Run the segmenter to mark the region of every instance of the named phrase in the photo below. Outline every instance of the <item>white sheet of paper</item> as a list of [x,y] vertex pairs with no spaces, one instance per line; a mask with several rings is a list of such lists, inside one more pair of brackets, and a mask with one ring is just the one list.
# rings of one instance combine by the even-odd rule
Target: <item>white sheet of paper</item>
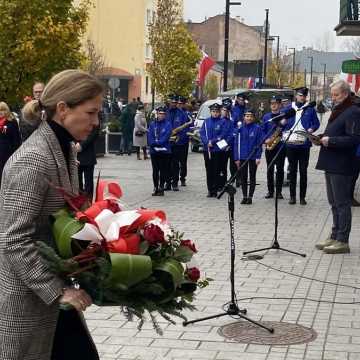
[[167,148],[163,147],[154,147],[154,150],[158,152],[163,151],[167,151]]
[[224,139],[219,141],[215,144],[221,149],[221,150],[227,147],[228,145],[228,144]]
[[82,230],[72,236],[72,238],[79,240],[88,241],[93,242],[91,243],[96,243],[100,244],[102,239],[101,235],[99,234],[98,229],[93,225],[88,223],[87,222]]
[[117,213],[114,215],[116,223],[121,227],[130,225],[141,216],[136,210],[132,210],[134,211],[121,211]]

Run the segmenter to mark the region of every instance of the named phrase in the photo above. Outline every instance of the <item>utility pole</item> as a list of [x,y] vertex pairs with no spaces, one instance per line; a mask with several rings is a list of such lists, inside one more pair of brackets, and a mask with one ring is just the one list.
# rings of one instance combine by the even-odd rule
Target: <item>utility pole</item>
[[293,50],[293,57],[292,72],[292,83],[294,86],[295,76],[295,65],[296,49],[294,48],[289,48],[289,50]]
[[265,9],[266,14],[265,27],[265,43],[264,56],[263,75],[263,85],[266,85],[267,69],[268,50],[268,46],[269,30],[269,9]]
[[307,70],[308,69],[304,68],[304,87],[308,86],[307,85]]
[[235,5],[241,5],[241,2],[231,2],[230,0],[226,0],[225,22],[225,28],[224,49],[224,73],[223,92],[227,91],[228,87],[228,65],[229,59],[228,61],[229,55],[229,37],[230,17],[230,6]]
[[326,73],[327,65],[326,63],[322,63],[323,67],[324,67],[323,74],[323,100],[325,99],[325,95],[326,79]]
[[310,60],[310,88],[309,86],[310,90],[310,100],[312,100],[312,86],[313,70],[313,56],[308,56],[308,57]]

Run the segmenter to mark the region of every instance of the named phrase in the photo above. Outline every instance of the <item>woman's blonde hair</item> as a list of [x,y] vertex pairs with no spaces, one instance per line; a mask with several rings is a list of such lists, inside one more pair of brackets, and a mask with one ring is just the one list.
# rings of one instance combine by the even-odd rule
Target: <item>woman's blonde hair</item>
[[5,113],[5,115],[6,119],[10,121],[15,119],[14,115],[12,114],[8,105],[4,102],[0,102],[0,111],[6,112]]
[[55,115],[57,104],[62,101],[66,103],[70,108],[75,107],[95,97],[104,92],[104,85],[100,80],[86,72],[78,70],[65,70],[53,76],[46,86],[39,100],[33,100],[29,102],[23,107],[22,112],[23,118],[28,122],[34,124],[38,124],[42,119],[46,118],[50,119]]

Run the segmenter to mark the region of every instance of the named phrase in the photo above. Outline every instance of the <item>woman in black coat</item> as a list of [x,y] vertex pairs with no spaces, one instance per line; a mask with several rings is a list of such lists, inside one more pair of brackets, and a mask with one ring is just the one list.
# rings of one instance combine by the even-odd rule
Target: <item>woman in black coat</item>
[[21,144],[21,138],[19,128],[17,121],[11,112],[8,106],[5,102],[0,102],[0,186],[1,184],[1,178],[4,166],[7,161],[10,157],[17,149]]

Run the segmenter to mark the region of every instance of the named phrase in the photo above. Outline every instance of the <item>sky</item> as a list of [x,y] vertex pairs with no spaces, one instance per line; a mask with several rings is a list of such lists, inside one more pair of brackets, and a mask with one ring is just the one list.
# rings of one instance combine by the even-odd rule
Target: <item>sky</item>
[[[339,21],[339,8],[340,0],[241,0],[242,6],[231,6],[231,17],[239,16],[244,19],[244,23],[248,25],[260,25],[264,24],[265,18],[265,9],[269,8],[270,35],[280,35],[281,47],[294,47],[300,50],[304,46],[308,47],[313,46],[323,37],[326,32],[330,32],[334,38],[335,50],[344,51],[343,45],[344,37],[337,37],[333,30]],[[205,17],[210,17],[225,12],[225,0],[184,0],[184,17],[185,21],[190,19],[194,22],[200,22],[205,20]]]

